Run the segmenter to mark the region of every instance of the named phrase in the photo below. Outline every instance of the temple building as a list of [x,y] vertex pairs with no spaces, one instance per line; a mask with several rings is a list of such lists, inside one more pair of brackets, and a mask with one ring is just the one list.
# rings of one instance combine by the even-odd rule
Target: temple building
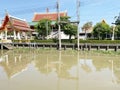
[[1,42],[5,42],[3,43],[7,42],[11,42],[13,40],[26,40],[31,39],[32,33],[34,30],[32,29],[30,29],[30,27],[28,23],[24,20],[14,17],[8,14],[6,14],[3,21],[2,22],[2,23],[0,27],[0,36]]
[[[52,21],[56,21],[58,17],[58,13],[56,12],[49,12],[49,9],[47,8],[45,13],[36,13],[34,14],[32,22],[37,22],[43,19],[48,19]],[[64,12],[60,12],[60,16],[67,16],[67,11],[62,11]]]
[[[47,19],[52,21],[51,23],[52,33],[51,31],[50,35],[47,36],[47,39],[54,38],[58,38],[58,30],[55,26],[54,28],[54,25],[56,22],[58,18],[58,13],[56,12],[49,12],[49,10],[47,7],[46,12],[40,13],[35,13],[33,17],[32,22],[30,24],[31,28],[35,29],[34,28],[34,25],[38,23],[39,21],[43,19]],[[62,30],[61,33],[61,39],[68,39],[69,37],[69,36],[64,34]],[[60,17],[67,16],[67,11],[63,11],[61,12],[60,13]]]
[[[58,19],[58,13],[56,12],[49,12],[49,9],[47,7],[46,12],[40,13],[34,13],[34,15],[32,20],[33,21],[29,23],[30,27],[33,29],[34,29],[34,25],[36,25],[39,21],[43,19],[47,19],[52,21],[51,24],[52,25],[54,25],[55,24],[57,19]],[[60,16],[67,16],[67,11],[62,11],[64,12],[60,12]]]

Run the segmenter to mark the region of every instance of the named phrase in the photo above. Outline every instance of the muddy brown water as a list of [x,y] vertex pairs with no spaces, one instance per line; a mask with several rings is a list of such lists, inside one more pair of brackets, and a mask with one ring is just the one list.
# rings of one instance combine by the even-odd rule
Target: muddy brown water
[[69,50],[64,51],[50,50],[11,50],[7,51],[0,51],[0,90],[120,90],[120,56],[116,56],[97,54],[90,52],[88,53],[84,52],[80,52]]

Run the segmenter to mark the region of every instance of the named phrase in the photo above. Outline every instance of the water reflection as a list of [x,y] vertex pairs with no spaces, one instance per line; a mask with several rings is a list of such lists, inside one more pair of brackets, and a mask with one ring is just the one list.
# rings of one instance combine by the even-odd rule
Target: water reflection
[[5,71],[7,76],[9,77],[7,78],[12,78],[13,77],[19,73],[23,71],[27,68],[27,63],[28,65],[31,61],[29,57],[29,54],[26,54],[22,52],[18,52],[10,51],[5,52],[1,51],[0,63],[0,67],[1,65],[3,67]]
[[67,79],[72,78],[69,73],[68,71],[69,71],[71,67],[77,64],[77,59],[74,55],[70,56],[72,55],[69,55],[65,54],[67,55],[62,55],[61,51],[57,52],[58,53],[54,52],[52,54],[48,53],[50,54],[42,54],[36,57],[35,63],[36,69],[37,67],[39,71],[44,74],[49,74],[49,73],[54,71],[55,72],[56,72],[59,78],[66,78]]
[[[110,82],[105,86],[107,86],[109,90],[111,87],[111,82],[114,86],[115,84],[119,85],[120,83],[120,62],[119,57],[106,56],[98,55],[99,56],[86,53],[83,53],[75,51],[60,51],[50,50],[52,51],[44,50],[15,50],[11,51],[1,51],[0,54],[0,79],[2,79],[1,77],[2,75],[7,77],[8,79],[8,81],[13,79],[20,75],[27,75],[25,76],[29,77],[30,74],[37,74],[38,75],[34,75],[37,76],[38,80],[34,79],[36,78],[31,76],[32,80],[36,80],[37,82],[42,83],[42,79],[40,79],[42,77],[49,78],[49,79],[54,81],[54,83],[53,88],[50,84],[51,88],[52,89],[47,88],[39,87],[38,86],[39,90],[42,88],[44,90],[82,90],[80,89],[88,90],[88,88],[90,88],[94,90],[96,90],[96,86],[97,87],[103,86],[99,84]],[[52,82],[45,79],[44,79],[46,83],[45,84],[51,83]],[[107,90],[103,87],[99,89],[105,90]],[[29,83],[31,82],[26,82],[28,81],[24,78],[25,82]],[[87,89],[86,85],[89,84]],[[94,85],[95,88],[94,89],[92,85]],[[110,90],[113,90],[117,88],[114,88]],[[37,84],[34,81],[32,84],[34,83]],[[29,75],[28,71],[29,72],[31,72]],[[24,72],[25,72],[24,74],[21,73]],[[120,88],[120,85],[119,87],[116,89]],[[30,89],[28,90],[32,90],[34,89]],[[96,81],[99,80],[99,82]],[[2,83],[1,80],[0,83]],[[1,89],[1,85],[0,87]]]

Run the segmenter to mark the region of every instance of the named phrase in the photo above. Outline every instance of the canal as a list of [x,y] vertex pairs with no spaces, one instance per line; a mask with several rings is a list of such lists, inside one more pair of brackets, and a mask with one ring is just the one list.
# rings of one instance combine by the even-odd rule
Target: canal
[[32,49],[31,49],[16,49],[7,51],[1,49],[0,54],[0,90],[120,90],[120,56],[114,55],[102,54],[91,52],[93,51],[88,52],[82,51],[78,52],[73,50],[67,50],[63,51],[53,50]]

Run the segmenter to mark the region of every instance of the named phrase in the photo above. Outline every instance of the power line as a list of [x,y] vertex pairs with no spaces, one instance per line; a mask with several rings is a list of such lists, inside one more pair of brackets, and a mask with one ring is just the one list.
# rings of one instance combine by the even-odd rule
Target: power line
[[[9,10],[7,11],[11,14],[18,15],[28,14],[30,13],[39,12],[45,10],[47,9],[45,8],[48,8],[52,10],[56,9],[56,5],[55,4],[53,5],[41,7],[29,8],[24,8],[17,10]],[[4,16],[6,14],[4,12],[0,12],[0,16]]]
[[45,7],[35,8],[28,9],[25,9],[17,11],[13,11],[10,13],[15,14],[24,14],[28,13],[39,12],[45,10],[46,10],[46,8],[52,9],[56,9],[56,7],[54,6],[49,6]]

